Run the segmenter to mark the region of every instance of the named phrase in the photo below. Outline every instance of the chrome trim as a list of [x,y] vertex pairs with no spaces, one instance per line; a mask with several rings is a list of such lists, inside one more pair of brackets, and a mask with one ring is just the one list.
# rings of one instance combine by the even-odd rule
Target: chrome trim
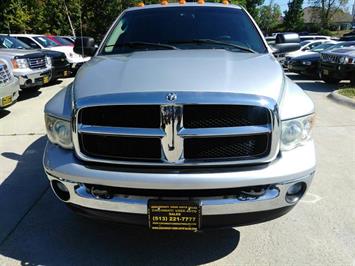
[[[84,161],[125,165],[167,166],[176,165],[190,166],[207,165],[230,165],[264,163],[270,162],[275,159],[279,151],[281,127],[277,103],[272,99],[267,97],[247,94],[229,93],[207,92],[206,93],[185,91],[176,93],[177,97],[173,103],[167,100],[168,92],[132,93],[122,93],[82,98],[73,102],[73,118],[72,122],[73,136],[73,143],[77,157]],[[112,160],[95,158],[87,156],[80,151],[79,138],[80,130],[100,130],[98,127],[92,128],[79,124],[78,115],[81,109],[93,106],[108,106],[111,105],[161,105],[161,129],[164,133],[144,129],[139,129],[134,133],[135,128],[117,128],[113,129],[109,128],[107,132],[101,132],[109,135],[113,132],[123,135],[131,132],[133,136],[143,136],[144,130],[148,135],[145,137],[160,137],[162,146],[162,162],[134,161]],[[185,160],[183,157],[183,139],[187,137],[198,137],[195,133],[207,136],[211,136],[212,132],[216,132],[215,136],[239,135],[244,134],[246,129],[250,129],[252,134],[260,134],[264,132],[271,133],[270,153],[263,158],[238,160],[233,159],[223,160]],[[205,104],[229,105],[244,105],[264,107],[269,110],[271,120],[269,125],[250,127],[236,127],[225,130],[227,128],[183,129],[183,105],[201,105]],[[218,135],[217,129],[221,131]]]
[[236,127],[204,128],[200,128],[188,129],[184,128],[179,131],[179,136],[184,137],[208,137],[217,136],[215,137],[222,136],[237,136],[254,135],[267,133],[271,133],[272,131],[271,126],[269,125],[263,125],[261,126],[248,126]]
[[112,136],[112,135],[119,136],[123,136],[144,137],[164,137],[165,135],[164,131],[162,129],[142,128],[115,127],[95,126],[85,125],[79,124],[78,127],[78,133],[94,134]]
[[[288,188],[295,183],[302,182],[306,183],[308,189],[310,185],[314,174],[314,172],[306,176],[292,180],[276,184],[269,184],[271,185],[264,195],[257,198],[253,197],[246,198],[246,197],[241,198],[230,196],[226,199],[225,195],[209,197],[193,198],[194,199],[200,200],[202,207],[202,215],[223,215],[241,213],[264,211],[295,205],[297,203],[288,203],[285,198]],[[87,191],[84,185],[82,184],[56,178],[48,174],[49,181],[56,180],[62,182],[68,188],[70,195],[70,199],[65,203],[70,203],[84,207],[101,210],[137,214],[147,214],[147,203],[149,199],[159,198],[157,197],[134,196],[126,195],[116,195],[110,199],[97,198]],[[170,198],[162,198],[166,200]],[[187,198],[179,198],[183,200]]]

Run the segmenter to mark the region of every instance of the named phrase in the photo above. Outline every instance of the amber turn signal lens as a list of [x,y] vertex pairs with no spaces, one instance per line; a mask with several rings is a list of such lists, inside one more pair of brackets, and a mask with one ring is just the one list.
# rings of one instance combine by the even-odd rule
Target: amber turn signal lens
[[14,69],[18,69],[19,67],[16,60],[14,59],[12,60],[11,61],[13,68]]

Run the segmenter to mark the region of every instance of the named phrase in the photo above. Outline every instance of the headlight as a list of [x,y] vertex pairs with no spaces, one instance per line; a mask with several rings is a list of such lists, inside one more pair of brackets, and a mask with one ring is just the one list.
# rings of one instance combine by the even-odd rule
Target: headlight
[[48,138],[52,143],[57,144],[64,148],[69,149],[73,148],[71,130],[71,125],[69,121],[64,120],[50,116],[46,114],[45,115],[45,121],[47,133]]
[[281,150],[290,150],[298,146],[302,145],[311,138],[311,132],[313,125],[314,119],[314,115],[310,115],[302,117],[283,121],[282,122],[281,145]]
[[355,62],[355,58],[346,56],[345,57],[341,57],[339,60],[340,63],[343,64],[354,64]]
[[47,56],[45,58],[46,62],[46,66],[49,67],[53,66],[52,65],[52,61],[51,57]]
[[28,59],[15,59],[11,60],[14,70],[15,69],[24,69],[29,68],[29,66],[27,60]]
[[302,61],[302,64],[305,65],[309,66],[313,63],[310,61]]

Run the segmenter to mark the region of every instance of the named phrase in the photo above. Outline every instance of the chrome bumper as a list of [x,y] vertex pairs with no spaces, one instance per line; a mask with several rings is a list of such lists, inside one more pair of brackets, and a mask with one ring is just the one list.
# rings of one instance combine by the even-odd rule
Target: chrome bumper
[[[296,180],[288,181],[270,186],[262,196],[255,198],[241,198],[235,197],[223,198],[221,194],[220,198],[212,197],[194,198],[194,200],[198,200],[201,202],[202,210],[202,215],[223,215],[265,211],[291,206],[297,203],[288,203],[285,198],[288,188],[294,184],[300,182],[304,182],[308,188],[312,180],[314,173]],[[57,180],[64,184],[67,188],[70,194],[70,198],[65,202],[84,207],[99,210],[109,211],[134,214],[147,214],[147,205],[149,199],[157,199],[157,197],[129,196],[127,195],[115,196],[109,199],[98,198],[89,193],[84,185],[56,178],[48,174],[49,181]]]
[[16,76],[18,77],[21,89],[22,88],[24,88],[36,86],[40,86],[44,84],[43,79],[44,76],[48,76],[48,80],[50,80],[51,74],[51,73],[50,69],[44,69],[39,71],[21,74],[19,76],[16,72]]
[[13,78],[11,81],[11,82],[4,84],[0,84],[0,107],[5,107],[3,106],[2,105],[2,99],[5,97],[11,96],[12,100],[11,104],[15,102],[18,99],[19,95],[19,82],[17,78]]
[[187,190],[237,188],[264,185],[270,185],[264,195],[258,198],[242,199],[236,197],[211,197],[197,198],[202,203],[202,215],[218,215],[254,212],[271,210],[294,205],[294,203],[288,203],[285,198],[288,188],[295,183],[304,182],[309,187],[315,171],[315,153],[313,140],[306,145],[284,153],[272,163],[260,166],[251,166],[226,170],[193,173],[179,172],[168,173],[156,172],[122,171],[88,166],[76,158],[72,150],[65,150],[48,142],[45,151],[43,161],[44,167],[49,180],[58,180],[67,186],[71,198],[66,202],[93,209],[136,214],[147,214],[147,203],[150,198],[125,195],[116,195],[110,199],[97,198],[87,191],[83,184],[90,184],[125,188],[144,189]]

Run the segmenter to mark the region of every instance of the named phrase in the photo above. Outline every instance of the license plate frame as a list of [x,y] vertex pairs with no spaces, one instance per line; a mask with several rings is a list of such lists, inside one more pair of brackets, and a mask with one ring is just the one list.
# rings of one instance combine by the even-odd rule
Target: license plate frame
[[201,226],[201,205],[200,201],[170,200],[149,200],[147,206],[149,229],[153,230],[164,231],[190,231],[195,232],[200,230]]
[[12,104],[13,100],[11,94],[10,96],[6,96],[1,98],[1,106],[4,107]]

